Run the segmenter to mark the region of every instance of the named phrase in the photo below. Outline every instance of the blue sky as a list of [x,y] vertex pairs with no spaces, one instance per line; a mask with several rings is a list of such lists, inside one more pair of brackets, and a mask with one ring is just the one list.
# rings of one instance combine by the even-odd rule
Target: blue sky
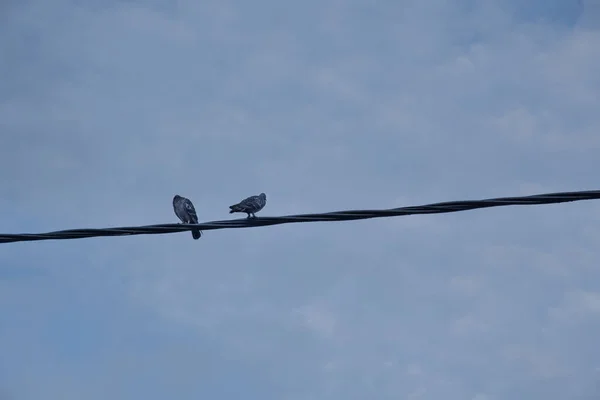
[[[131,1],[31,0],[3,2],[0,8],[0,232],[9,233],[177,222],[171,204],[174,193],[191,198],[202,221],[229,219],[228,206],[249,195],[265,192],[269,199],[263,215],[406,206],[432,202],[561,191],[598,189],[600,137],[600,3],[596,0],[502,0],[304,1]],[[339,223],[292,224],[265,228],[211,231],[195,242],[188,233],[165,235],[6,244],[0,246],[0,399],[263,399],[560,399],[591,400],[600,397],[600,254],[600,201],[545,206],[498,208],[459,213]]]

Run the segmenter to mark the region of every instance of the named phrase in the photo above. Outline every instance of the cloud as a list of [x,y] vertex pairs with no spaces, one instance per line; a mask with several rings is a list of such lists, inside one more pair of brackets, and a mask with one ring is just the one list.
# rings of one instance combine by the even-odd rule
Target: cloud
[[563,320],[568,323],[578,319],[594,318],[595,320],[600,314],[600,293],[581,290],[577,290],[566,293],[565,297],[562,304],[549,310],[550,316]]
[[[193,200],[201,220],[228,219],[227,206],[251,194],[266,192],[269,200],[264,215],[402,206],[440,201],[597,188],[599,40],[593,2],[539,1],[411,1],[370,4],[335,1],[292,3],[114,1],[95,4],[63,0],[51,4],[35,1],[2,3],[0,83],[0,196],[2,232],[14,232],[175,222],[170,202],[176,192]],[[405,398],[492,399],[506,398],[583,399],[597,393],[598,277],[599,208],[594,201],[549,206],[497,208],[460,213],[338,223],[293,224],[266,228],[213,231],[194,242],[185,234],[10,244],[0,254],[0,389],[16,398],[157,398],[240,397],[306,399]]]

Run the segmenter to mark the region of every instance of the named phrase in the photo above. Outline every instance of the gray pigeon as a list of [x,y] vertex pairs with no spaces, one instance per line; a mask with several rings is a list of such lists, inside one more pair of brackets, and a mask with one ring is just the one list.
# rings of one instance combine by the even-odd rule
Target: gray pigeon
[[266,193],[261,193],[260,195],[248,197],[237,204],[230,206],[230,213],[240,212],[247,213],[249,218],[253,217],[256,218],[254,214],[262,209],[266,204]]
[[[191,201],[183,196],[175,195],[173,199],[173,207],[175,213],[182,223],[187,224],[198,224],[198,218],[194,207]],[[191,231],[194,239],[196,240],[200,238],[202,233],[199,229],[195,229]]]

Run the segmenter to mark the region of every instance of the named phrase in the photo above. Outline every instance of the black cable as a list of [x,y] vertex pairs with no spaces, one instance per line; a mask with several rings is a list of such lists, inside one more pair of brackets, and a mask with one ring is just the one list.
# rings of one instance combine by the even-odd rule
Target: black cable
[[544,194],[520,197],[508,197],[479,200],[447,202],[382,210],[354,210],[333,212],[317,214],[307,214],[276,217],[260,217],[249,219],[240,219],[208,222],[197,224],[167,224],[131,227],[121,227],[97,229],[79,229],[58,231],[38,234],[0,234],[0,243],[63,239],[73,239],[108,236],[121,236],[151,234],[160,234],[180,232],[199,228],[204,231],[231,228],[244,228],[303,222],[343,221],[420,214],[448,213],[483,208],[516,205],[536,205],[569,202],[585,200],[600,199],[600,190],[592,191],[566,192]]

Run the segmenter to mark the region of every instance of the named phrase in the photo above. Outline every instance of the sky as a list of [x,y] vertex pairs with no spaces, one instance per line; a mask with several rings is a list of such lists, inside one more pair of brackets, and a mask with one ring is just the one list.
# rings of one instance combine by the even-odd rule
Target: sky
[[[268,204],[257,216],[399,207],[445,201],[598,189],[600,126],[600,0],[400,0],[396,1],[154,0],[11,0],[0,3],[0,233],[24,233],[178,222],[170,203],[175,193],[192,199],[201,221],[229,219],[228,206],[248,196],[265,192]],[[600,201],[584,201],[554,205],[492,208],[465,212],[334,223],[311,223],[208,231],[196,242],[189,233],[0,244],[0,400],[191,399],[312,399],[591,400],[600,397]]]

